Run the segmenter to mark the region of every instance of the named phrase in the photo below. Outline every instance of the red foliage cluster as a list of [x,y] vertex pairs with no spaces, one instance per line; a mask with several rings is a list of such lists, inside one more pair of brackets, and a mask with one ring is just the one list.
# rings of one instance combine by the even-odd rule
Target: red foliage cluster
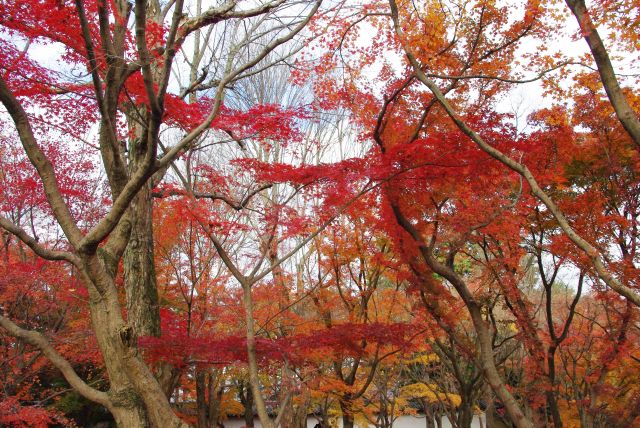
[[[259,338],[256,341],[257,354],[263,363],[287,361],[298,366],[317,361],[319,352],[326,357],[328,352],[332,355],[361,357],[367,353],[367,345],[383,345],[399,351],[412,345],[417,335],[416,326],[404,323],[376,323],[366,324],[343,323],[315,331],[273,339]],[[235,362],[246,362],[247,358],[246,337],[238,335],[225,335],[220,339],[218,333],[210,336],[206,334],[197,337],[188,337],[183,330],[177,331],[165,327],[162,338],[141,337],[138,342],[152,361],[165,361],[178,366],[195,363],[200,364],[229,365]]]

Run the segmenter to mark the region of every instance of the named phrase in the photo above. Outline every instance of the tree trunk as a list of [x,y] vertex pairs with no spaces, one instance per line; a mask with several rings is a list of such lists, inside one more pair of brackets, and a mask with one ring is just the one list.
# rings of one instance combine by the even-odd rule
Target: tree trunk
[[[139,191],[129,208],[129,216],[131,223],[131,230],[129,240],[123,258],[123,262],[126,298],[127,316],[128,324],[134,328],[137,336],[149,336],[160,337],[160,322],[154,258],[152,211],[151,179]],[[137,170],[144,157],[147,148],[142,143],[145,139],[145,130],[131,119],[129,124],[133,137],[129,143],[129,170],[130,174]],[[134,117],[145,113],[132,108],[130,114]]]
[[196,396],[197,418],[197,428],[207,428],[208,422],[208,411],[206,400],[206,377],[205,372],[197,371],[196,374]]
[[555,428],[562,428],[562,422],[557,402],[557,401],[554,389],[546,392],[546,397],[547,405],[552,416],[553,424]]
[[112,413],[118,427],[146,427],[150,426],[146,413],[145,407],[127,375],[125,365],[117,350],[122,348],[121,338],[112,329],[113,322],[107,315],[106,306],[92,287],[88,287],[90,295],[90,311],[93,327],[109,378],[110,386],[109,394],[114,406]]
[[138,427],[151,427],[146,416],[146,412],[138,407],[134,406],[135,407],[117,407],[112,413],[116,422],[116,424],[119,428]]
[[495,410],[493,393],[489,385],[485,383],[483,387],[484,391],[484,398],[487,404],[485,411],[485,422],[486,428],[496,428],[495,419]]
[[245,314],[247,338],[247,355],[249,375],[249,380],[253,395],[254,402],[256,406],[257,413],[263,428],[275,428],[268,414],[266,404],[262,395],[260,387],[259,370],[256,351],[255,328],[255,321],[253,317],[253,302],[251,292],[251,287],[243,283],[243,292],[244,290],[243,301],[245,310]]
[[[281,426],[286,427],[296,428],[295,421],[296,417],[293,400],[288,400],[286,405],[281,409],[282,413],[281,418]],[[291,383],[292,380],[287,368],[286,365],[281,369],[281,374],[282,382],[280,390],[279,399],[282,403],[290,393]]]
[[340,405],[342,413],[343,428],[354,428],[354,417],[351,406],[351,402],[346,402],[340,401]]
[[457,424],[459,428],[470,428],[473,421],[473,412],[471,404],[469,401],[463,401],[460,405],[457,410],[458,411],[457,418]]
[[219,378],[215,370],[196,371],[196,400],[198,428],[207,428],[216,426],[220,417],[220,404],[225,387],[220,385]]
[[[152,189],[155,185],[153,176],[140,190],[129,207],[129,217],[131,224],[129,239],[123,257],[124,283],[125,287],[127,315],[127,322],[133,329],[136,337],[146,336],[159,337],[161,332],[158,291],[154,255],[153,204]],[[147,148],[141,143],[145,138],[144,134],[145,130],[136,123],[133,118],[129,122],[130,131],[134,137],[129,142],[129,170],[130,174],[136,171],[143,159]],[[171,395],[176,381],[176,369],[167,364],[160,363],[155,369],[155,374],[168,399]],[[129,112],[132,117],[145,116],[145,112],[132,108]]]
[[[299,404],[299,405],[294,407],[294,416],[292,428],[307,428],[307,422],[309,411],[310,397],[307,393],[306,399]],[[286,428],[286,425],[281,425]],[[293,402],[293,400],[290,401]]]
[[152,205],[149,186],[145,185],[143,189],[136,197],[130,209],[133,211],[131,236],[124,255],[123,262],[125,282],[125,288],[127,303],[127,322],[135,329],[137,336],[153,336],[158,337],[160,333],[160,320],[153,253]]
[[[106,284],[100,285],[105,293],[99,294],[90,280],[87,284],[90,297],[90,308],[92,324],[110,381],[109,397],[113,405],[112,412],[118,426],[126,428],[169,427],[187,427],[174,413],[159,384],[139,356],[133,331],[122,319],[116,286]],[[103,266],[96,255],[87,261],[90,273],[101,280],[109,280],[105,272],[91,272],[92,268]]]
[[244,407],[244,418],[245,424],[247,428],[254,428],[254,413],[253,409],[254,405],[253,393],[250,385],[241,384],[240,388],[240,399],[241,403]]
[[220,418],[220,413],[222,398],[224,391],[224,385],[220,376],[222,375],[217,371],[209,371],[209,377],[208,388],[209,394],[208,413],[210,426],[217,426]]
[[429,402],[425,399],[423,399],[423,407],[425,411],[425,416],[426,428],[435,428],[435,419],[433,409]]

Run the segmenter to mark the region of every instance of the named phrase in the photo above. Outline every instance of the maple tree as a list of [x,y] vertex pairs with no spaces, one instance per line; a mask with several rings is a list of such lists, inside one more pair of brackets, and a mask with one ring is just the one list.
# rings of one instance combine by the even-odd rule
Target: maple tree
[[[189,7],[181,1],[164,4],[157,2],[49,2],[37,3],[9,2],[2,5],[2,27],[11,39],[2,41],[1,100],[10,118],[2,126],[21,146],[37,173],[36,189],[47,198],[50,217],[65,235],[55,246],[46,245],[4,216],[1,225],[44,259],[67,261],[80,277],[86,290],[93,329],[109,379],[109,393],[95,388],[83,381],[62,354],[41,334],[21,327],[3,315],[0,323],[7,332],[40,349],[63,374],[68,382],[84,397],[108,408],[120,426],[182,426],[186,424],[174,414],[168,400],[173,370],[169,365],[147,366],[137,347],[137,337],[160,335],[160,313],[153,257],[152,190],[174,160],[199,141],[209,128],[252,132],[246,119],[223,107],[225,88],[244,75],[269,65],[264,59],[278,47],[294,39],[318,9],[320,1],[302,8],[282,21],[278,14],[292,5],[282,0],[257,5],[239,4],[235,1],[204,8],[201,2]],[[110,201],[104,214],[89,220],[64,194],[64,173],[48,152],[47,143],[60,150],[83,142],[94,125],[98,128],[93,137],[94,156],[101,161],[107,185],[104,198]],[[181,93],[171,93],[170,81],[181,50],[186,43],[193,43],[198,62],[192,63],[196,70],[202,65],[202,74],[192,76]],[[50,44],[62,49],[60,55],[41,65],[28,51],[32,43]],[[214,30],[221,42],[215,50],[198,46],[203,38],[208,39]],[[164,145],[161,136],[165,126],[178,132],[177,143]],[[210,92],[198,102],[188,103],[183,99],[198,90]],[[121,302],[118,284],[121,260],[125,298]],[[239,24],[244,20],[252,20],[252,31],[244,33]],[[251,114],[252,125],[260,114],[260,110]],[[80,69],[87,78],[74,79]]]
[[[326,103],[348,106],[377,145],[382,158],[395,167],[386,183],[382,209],[397,226],[387,226],[417,277],[415,281],[433,296],[426,303],[437,318],[445,318],[438,305],[448,291],[431,278],[431,271],[446,279],[468,308],[479,337],[484,374],[517,426],[533,425],[515,396],[506,388],[496,368],[489,339],[490,329],[483,319],[484,297],[468,286],[476,277],[457,270],[456,261],[465,256],[474,258],[480,244],[485,255],[484,270],[499,289],[510,312],[515,317],[534,370],[546,371],[537,366],[544,346],[531,303],[518,287],[523,253],[518,245],[519,231],[527,228],[527,217],[516,217],[540,203],[559,229],[558,241],[570,241],[583,255],[571,252],[571,261],[589,272],[596,283],[601,281],[634,304],[638,304],[632,257],[622,256],[627,248],[625,233],[603,226],[613,219],[608,207],[597,213],[589,209],[578,214],[575,199],[593,198],[595,189],[561,192],[556,189],[573,180],[566,174],[571,167],[570,151],[588,137],[556,122],[558,111],[545,113],[550,125],[543,131],[519,137],[493,109],[495,97],[505,90],[506,83],[526,82],[509,66],[522,39],[530,36],[544,41],[555,24],[550,9],[534,1],[524,6],[524,17],[506,22],[510,13],[521,13],[514,8],[479,1],[468,8],[453,4],[448,7],[391,1],[368,4],[358,16],[337,29],[322,71],[330,67],[337,51],[344,76],[340,84],[315,72],[312,77],[322,82]],[[377,97],[361,72],[368,62],[374,62],[382,44],[378,40],[369,48],[361,48],[355,28],[365,20],[383,36],[388,49],[406,58],[406,69],[394,69],[384,62],[376,86],[387,84],[385,96]],[[607,93],[620,119],[613,129],[621,125],[633,139],[630,122],[637,121],[637,114],[627,109],[625,116],[608,86]],[[548,67],[537,73],[537,80],[567,63],[540,55],[532,59]],[[592,50],[601,72],[596,84],[611,84],[601,67],[602,47]],[[571,90],[561,93],[580,102],[579,93],[585,80],[578,77]],[[634,203],[617,202],[617,211],[630,215]],[[626,248],[615,254],[606,245],[616,239]],[[590,44],[596,35],[592,28],[583,29]],[[553,421],[558,427],[562,423],[555,408]],[[543,153],[547,160],[552,153],[551,165],[536,156]],[[611,137],[599,138],[600,144],[611,144]],[[612,109],[610,104],[602,103],[594,109]],[[398,158],[403,151],[411,152],[411,158]],[[578,105],[576,112],[595,110]],[[554,407],[554,393],[549,393],[548,402]],[[630,140],[622,134],[622,144],[628,146]],[[509,169],[522,177],[519,184]],[[379,177],[391,174],[378,168]],[[550,334],[558,346],[553,325]],[[592,224],[604,225],[593,233]],[[550,356],[550,377],[555,357]],[[447,179],[459,187],[447,187]],[[489,184],[491,193],[482,191]],[[629,221],[632,226],[637,220],[635,216]],[[471,169],[480,163],[482,169]]]
[[[366,229],[371,220],[360,208],[369,203],[369,199],[364,197],[351,207],[341,224],[332,227],[319,238],[327,243],[320,243],[318,261],[321,266],[319,271],[326,279],[319,285],[318,291],[310,296],[320,319],[330,334],[347,322],[350,330],[346,351],[335,353],[331,364],[333,373],[329,379],[317,381],[321,389],[337,398],[341,410],[343,427],[353,427],[359,402],[367,399],[366,394],[372,383],[378,380],[378,366],[391,367],[387,359],[413,351],[416,345],[409,344],[420,341],[419,323],[407,318],[409,302],[405,300],[401,289],[403,274],[400,268],[390,256],[387,240]],[[403,344],[403,335],[408,342]],[[360,329],[364,334],[356,334]],[[378,337],[382,332],[385,336]]]
[[[118,426],[211,426],[236,415],[253,427],[256,413],[263,427],[303,427],[311,413],[325,426],[340,418],[344,427],[370,424],[386,428],[403,415],[424,414],[429,428],[446,418],[456,427],[470,427],[483,409],[488,427],[499,418],[516,426],[632,426],[639,421],[638,241],[640,132],[636,76],[614,70],[620,53],[637,58],[637,1],[567,2],[414,1],[311,2],[291,0],[202,2],[35,0],[0,4],[0,102],[0,226],[2,230],[0,297],[1,372],[0,424],[14,426],[81,425],[112,418]],[[516,114],[505,113],[501,101],[527,82],[540,82],[546,105],[533,108],[523,129]],[[556,50],[552,42],[571,21],[585,54]]]

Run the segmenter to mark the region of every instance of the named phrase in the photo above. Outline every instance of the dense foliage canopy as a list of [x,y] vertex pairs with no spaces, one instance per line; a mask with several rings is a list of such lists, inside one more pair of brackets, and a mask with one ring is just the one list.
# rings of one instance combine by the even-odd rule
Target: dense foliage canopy
[[477,415],[485,426],[628,427],[640,425],[640,105],[638,71],[640,4],[637,0],[496,1],[492,0],[5,0],[0,9],[0,426],[210,427],[236,416],[252,427],[256,415],[264,427],[300,428],[312,414],[322,427],[390,426],[402,415],[422,416],[428,428],[447,420],[456,428],[471,427]]

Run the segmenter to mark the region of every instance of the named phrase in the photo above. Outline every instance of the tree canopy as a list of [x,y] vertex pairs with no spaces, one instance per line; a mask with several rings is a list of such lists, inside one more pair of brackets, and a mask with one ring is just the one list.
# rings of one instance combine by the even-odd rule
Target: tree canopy
[[456,428],[471,427],[480,415],[483,426],[628,427],[640,424],[640,173],[639,31],[640,3],[632,0],[563,1],[254,0],[8,0],[0,3],[0,381],[0,426],[212,427],[232,417],[243,418],[247,426],[300,428],[312,414],[322,427],[391,426],[401,416],[420,416],[434,428],[445,418]]

